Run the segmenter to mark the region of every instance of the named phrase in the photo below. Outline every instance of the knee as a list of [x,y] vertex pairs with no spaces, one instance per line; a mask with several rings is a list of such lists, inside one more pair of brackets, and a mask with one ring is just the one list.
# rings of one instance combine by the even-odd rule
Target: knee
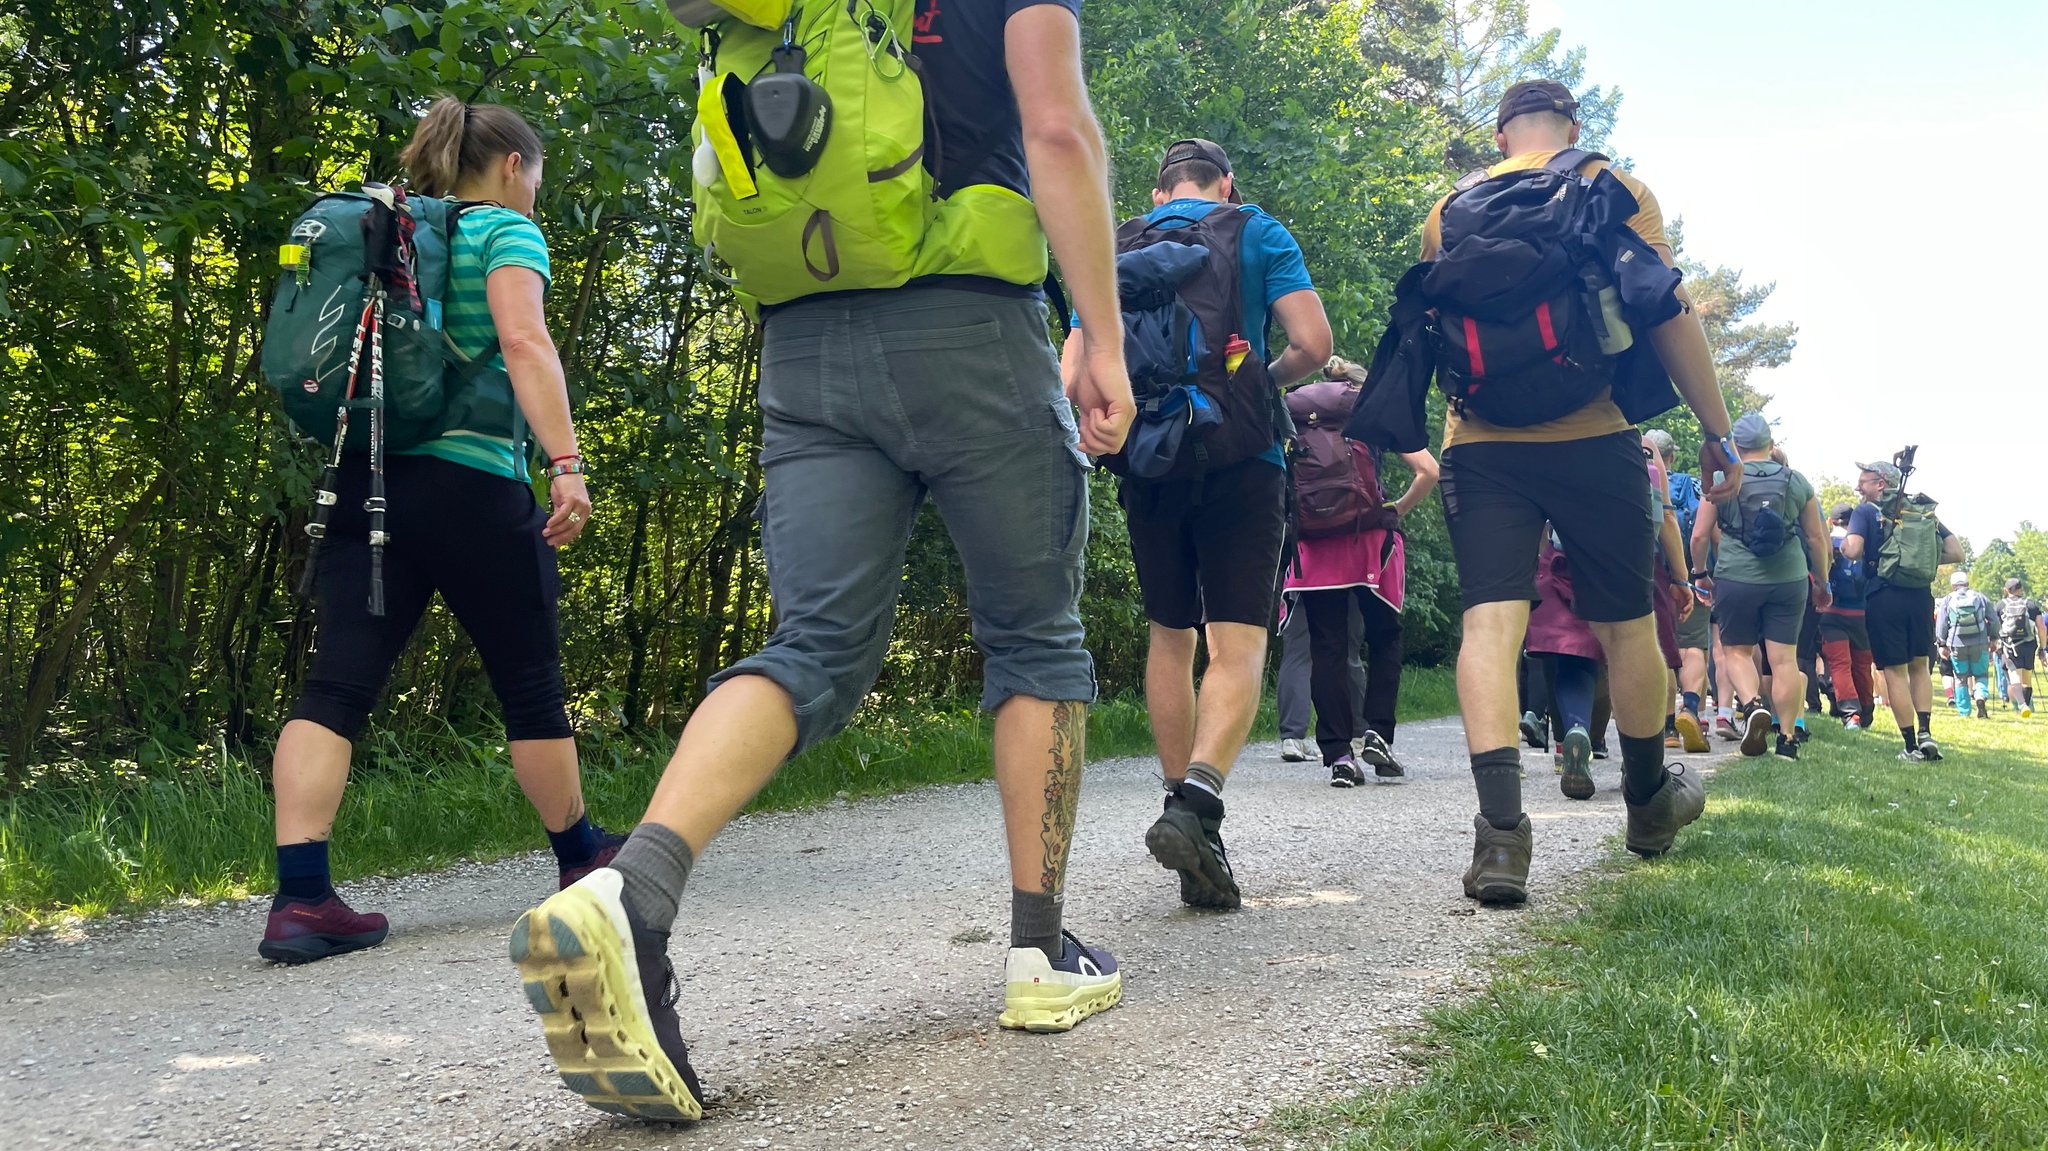
[[1211,623],[1209,627],[1209,666],[1214,667],[1220,665],[1236,671],[1251,669],[1255,672],[1265,665],[1266,657],[1266,629],[1245,623]]
[[1171,628],[1155,622],[1149,625],[1148,660],[1162,662],[1170,666],[1184,663],[1192,668],[1198,641],[1198,632],[1194,629]]
[[352,743],[358,740],[376,700],[376,693],[360,685],[331,680],[312,679],[307,683],[289,718],[313,722]]

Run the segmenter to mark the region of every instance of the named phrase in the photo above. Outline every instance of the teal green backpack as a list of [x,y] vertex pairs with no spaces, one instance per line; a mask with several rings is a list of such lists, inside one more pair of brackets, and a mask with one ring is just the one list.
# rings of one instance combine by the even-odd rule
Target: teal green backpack
[[265,380],[278,395],[285,415],[298,430],[332,448],[338,428],[345,426],[344,448],[361,452],[369,447],[370,419],[342,420],[339,413],[372,407],[371,357],[367,355],[373,282],[388,283],[382,323],[382,384],[385,448],[396,451],[432,440],[450,427],[451,405],[474,370],[495,358],[496,344],[464,362],[442,331],[443,302],[448,293],[452,236],[465,206],[426,196],[406,196],[401,209],[410,218],[410,260],[374,270],[365,231],[380,204],[364,191],[322,194],[295,220],[279,257],[279,276],[265,330],[261,361]]
[[1887,531],[1877,555],[1877,575],[1891,585],[1899,587],[1925,587],[1933,581],[1940,565],[1941,545],[1936,501],[1923,494],[1893,494],[1879,508],[1887,523]]

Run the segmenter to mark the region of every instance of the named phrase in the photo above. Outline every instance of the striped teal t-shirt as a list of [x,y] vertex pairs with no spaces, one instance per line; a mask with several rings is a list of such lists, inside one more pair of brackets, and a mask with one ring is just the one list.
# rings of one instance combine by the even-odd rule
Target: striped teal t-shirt
[[[452,344],[466,356],[475,356],[489,346],[496,334],[489,308],[486,286],[489,275],[502,267],[524,267],[539,273],[545,284],[551,277],[546,241],[537,225],[525,216],[503,207],[483,206],[461,213],[452,245],[448,298],[443,302],[444,329]],[[515,445],[507,428],[505,437],[460,429],[408,450],[404,453],[429,455],[498,475],[527,480],[526,444]],[[502,375],[485,381],[484,386],[509,387]],[[503,371],[502,355],[494,353],[488,365]]]

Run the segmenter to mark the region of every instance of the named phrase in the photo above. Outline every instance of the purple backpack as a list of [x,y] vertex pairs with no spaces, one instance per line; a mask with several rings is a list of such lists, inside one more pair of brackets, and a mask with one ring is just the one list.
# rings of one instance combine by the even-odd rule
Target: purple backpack
[[1286,396],[1286,405],[1295,425],[1295,442],[1290,458],[1293,469],[1299,534],[1308,539],[1391,526],[1397,519],[1386,506],[1378,475],[1378,454],[1365,444],[1344,438],[1343,427],[1360,395],[1361,385],[1345,380],[1323,380],[1293,388]]

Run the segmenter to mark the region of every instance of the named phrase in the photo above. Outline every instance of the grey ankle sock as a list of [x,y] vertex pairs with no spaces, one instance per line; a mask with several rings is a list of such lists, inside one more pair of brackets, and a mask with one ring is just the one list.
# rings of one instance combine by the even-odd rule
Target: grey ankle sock
[[1057,960],[1063,955],[1064,944],[1061,937],[1063,896],[1041,892],[1030,892],[1013,888],[1012,903],[1011,946],[1015,948],[1036,947],[1045,952],[1050,959]]
[[677,916],[678,903],[694,863],[694,853],[688,843],[665,826],[646,822],[637,826],[610,865],[624,877],[621,899],[634,925],[663,933],[670,931]]
[[1496,829],[1511,830],[1518,826],[1522,817],[1522,794],[1520,756],[1516,748],[1510,747],[1473,754],[1470,758],[1478,794],[1481,815]]
[[1219,798],[1225,782],[1225,776],[1214,767],[1204,763],[1195,762],[1188,765],[1187,780],[1200,786]]

